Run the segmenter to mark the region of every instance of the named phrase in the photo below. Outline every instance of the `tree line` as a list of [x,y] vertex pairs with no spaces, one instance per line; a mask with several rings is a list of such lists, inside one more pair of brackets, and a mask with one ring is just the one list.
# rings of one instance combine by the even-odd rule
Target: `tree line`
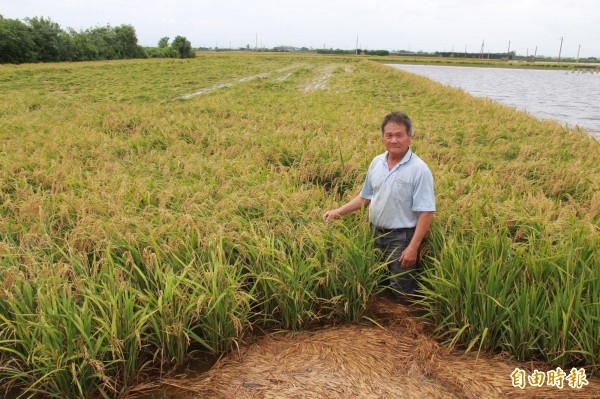
[[330,54],[345,55],[343,54],[350,55],[359,54],[381,56],[387,56],[391,53],[387,50],[369,50],[361,49],[347,50],[335,49],[329,48],[331,49],[317,49],[316,52],[318,54]]
[[193,58],[195,54],[189,41],[184,36],[177,36],[169,46],[169,37],[163,37],[159,42],[157,48],[139,46],[135,28],[131,25],[124,24],[117,26],[101,26],[79,31],[70,28],[64,29],[57,23],[48,18],[38,17],[26,18],[22,21],[15,19],[7,19],[0,15],[0,63],[20,63],[109,60],[139,58]]

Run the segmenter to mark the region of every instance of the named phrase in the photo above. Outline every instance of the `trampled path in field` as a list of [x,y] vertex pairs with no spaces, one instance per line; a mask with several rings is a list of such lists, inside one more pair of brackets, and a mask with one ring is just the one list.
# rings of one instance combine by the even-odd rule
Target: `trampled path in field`
[[210,371],[195,376],[161,381],[160,398],[171,399],[230,398],[292,398],[296,399],[401,398],[600,398],[600,379],[586,376],[588,384],[579,389],[570,387],[565,379],[563,389],[546,384],[532,387],[528,382],[524,389],[514,387],[511,375],[516,369],[523,370],[529,376],[535,370],[547,372],[551,368],[543,364],[524,364],[497,357],[460,353],[441,346],[428,336],[428,325],[414,317],[407,308],[379,298],[373,305],[372,313],[380,325],[346,325],[329,327],[310,332],[268,335],[220,360]]
[[[261,78],[266,78],[272,76],[278,76],[274,79],[279,82],[286,80],[293,74],[293,71],[302,67],[309,68],[309,66],[297,64],[275,70],[252,75],[226,82],[221,82],[198,90],[192,93],[185,94],[180,97],[182,99],[188,99],[217,90],[234,86]],[[301,90],[305,93],[317,90],[326,90],[328,81],[332,77],[334,70],[340,65],[334,64],[328,64],[313,71],[318,74],[311,79],[309,83],[303,86]],[[346,65],[343,70],[347,73],[351,73],[353,71]]]

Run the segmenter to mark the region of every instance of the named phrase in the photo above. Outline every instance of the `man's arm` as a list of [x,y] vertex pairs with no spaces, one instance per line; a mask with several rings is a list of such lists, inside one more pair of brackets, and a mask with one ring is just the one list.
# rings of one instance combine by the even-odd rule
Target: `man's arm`
[[434,211],[424,211],[419,213],[414,235],[408,246],[402,253],[399,260],[401,264],[401,268],[404,268],[412,266],[416,263],[419,247],[429,228],[433,217]]
[[324,213],[323,217],[326,222],[330,222],[332,220],[340,217],[347,214],[358,210],[364,207],[366,207],[370,204],[370,200],[363,198],[359,194],[351,200],[342,206],[333,210],[329,210]]

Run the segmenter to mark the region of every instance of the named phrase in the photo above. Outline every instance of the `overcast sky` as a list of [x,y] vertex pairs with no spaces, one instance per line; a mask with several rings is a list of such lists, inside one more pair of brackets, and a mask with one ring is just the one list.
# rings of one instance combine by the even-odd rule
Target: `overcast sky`
[[242,47],[291,45],[300,47],[354,49],[358,38],[359,47],[369,49],[444,51],[469,52],[479,52],[483,41],[485,52],[505,52],[509,49],[523,55],[534,53],[536,46],[538,55],[557,56],[563,36],[562,56],[575,57],[581,44],[580,57],[600,56],[600,0],[322,0],[41,0],[1,0],[0,13],[5,18],[47,17],[58,23],[64,28],[85,29],[96,26],[130,24],[135,27],[140,45],[156,46],[161,37],[183,35],[196,47]]

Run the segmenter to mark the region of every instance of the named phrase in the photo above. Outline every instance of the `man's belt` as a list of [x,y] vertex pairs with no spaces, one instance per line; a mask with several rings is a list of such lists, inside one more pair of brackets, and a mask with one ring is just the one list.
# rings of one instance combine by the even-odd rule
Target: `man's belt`
[[385,234],[393,233],[398,232],[411,232],[415,230],[415,227],[407,228],[395,228],[391,229],[383,228],[376,226],[374,226],[374,229],[378,232]]

